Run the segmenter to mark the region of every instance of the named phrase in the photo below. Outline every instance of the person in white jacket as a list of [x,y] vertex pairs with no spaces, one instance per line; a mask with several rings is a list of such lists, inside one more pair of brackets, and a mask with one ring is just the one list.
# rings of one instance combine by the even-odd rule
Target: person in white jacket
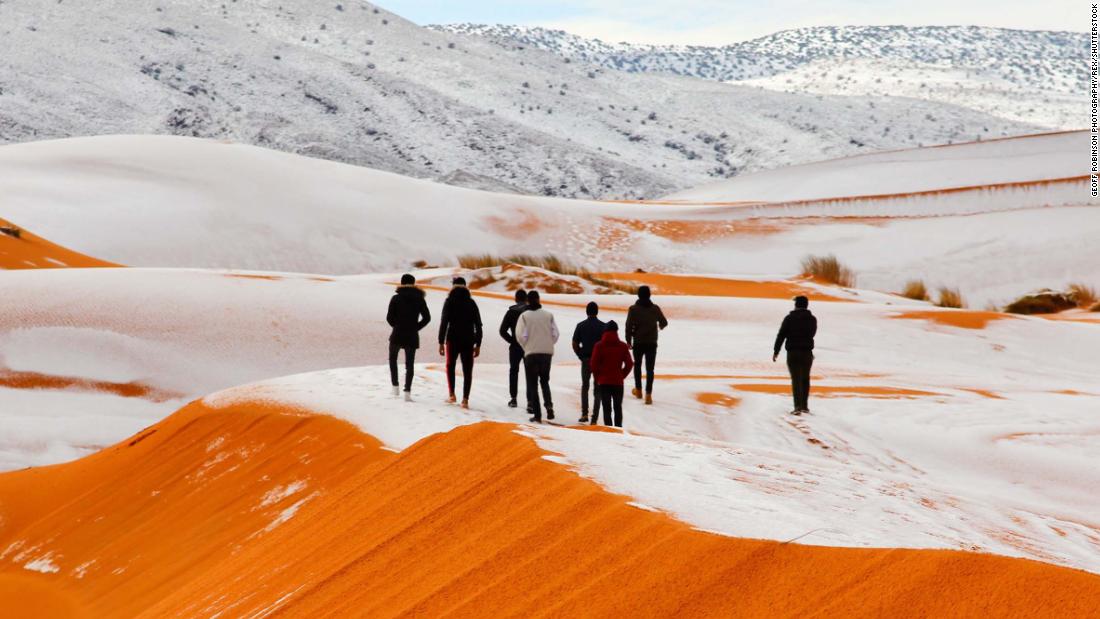
[[549,382],[552,358],[559,333],[553,314],[541,307],[539,291],[530,291],[527,299],[528,309],[519,316],[515,332],[517,341],[524,351],[524,360],[526,371],[528,402],[528,411],[532,416],[531,421],[541,423],[542,417],[539,399],[539,386],[541,388],[548,421],[554,419],[553,405]]

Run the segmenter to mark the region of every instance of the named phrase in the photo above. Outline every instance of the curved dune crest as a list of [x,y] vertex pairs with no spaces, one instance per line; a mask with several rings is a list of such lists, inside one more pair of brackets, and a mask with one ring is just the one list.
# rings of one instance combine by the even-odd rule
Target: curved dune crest
[[85,268],[122,266],[79,253],[51,242],[28,231],[17,227],[5,220],[0,219],[0,227],[18,231],[18,237],[6,233],[0,234],[0,269],[9,269],[64,268],[68,267]]
[[[15,616],[188,617],[289,616],[650,616],[910,616],[975,615],[1084,616],[1100,596],[1100,576],[1030,561],[950,551],[832,548],[731,538],[699,531],[661,514],[639,509],[545,457],[547,453],[507,424],[481,423],[434,435],[397,454],[380,449],[378,442],[342,421],[270,404],[247,402],[213,411],[196,402],[163,422],[114,447],[75,463],[0,475],[0,599]],[[34,579],[35,596],[12,595],[12,584]],[[44,557],[57,571],[31,572],[25,564]]]

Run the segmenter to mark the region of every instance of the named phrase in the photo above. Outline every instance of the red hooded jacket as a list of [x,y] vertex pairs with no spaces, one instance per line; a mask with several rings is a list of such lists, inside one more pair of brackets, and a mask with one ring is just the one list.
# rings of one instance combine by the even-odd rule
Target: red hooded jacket
[[634,364],[628,345],[619,339],[616,331],[606,331],[600,341],[594,346],[590,362],[590,366],[597,385],[621,386],[626,378],[632,371]]

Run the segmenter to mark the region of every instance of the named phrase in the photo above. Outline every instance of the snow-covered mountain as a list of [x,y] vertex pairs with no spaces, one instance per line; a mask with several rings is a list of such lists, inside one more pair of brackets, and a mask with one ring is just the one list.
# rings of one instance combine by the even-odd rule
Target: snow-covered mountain
[[749,171],[877,150],[1032,132],[1036,125],[1000,119],[955,105],[899,99],[792,94],[672,75],[613,71],[537,49],[426,29],[360,0],[255,0],[220,3],[166,0],[151,4],[120,0],[81,4],[48,0],[6,0],[0,4],[0,143],[100,134],[171,134],[224,139],[482,188],[514,188],[529,193],[575,197],[618,198],[653,197]]
[[547,50],[572,60],[630,72],[661,72],[726,82],[740,82],[788,92],[872,96],[901,96],[961,105],[1001,117],[1056,128],[1084,128],[1084,98],[1088,76],[1084,60],[1089,40],[1084,32],[1029,31],[969,26],[931,27],[821,27],[787,30],[760,38],[719,47],[652,45],[607,42],[584,38],[560,30],[506,25],[456,24],[432,27],[437,30],[483,36],[508,48],[531,47]]

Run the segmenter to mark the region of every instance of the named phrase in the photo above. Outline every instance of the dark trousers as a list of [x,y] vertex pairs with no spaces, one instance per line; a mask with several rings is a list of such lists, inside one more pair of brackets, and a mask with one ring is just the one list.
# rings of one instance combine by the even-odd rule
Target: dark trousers
[[[623,409],[624,385],[600,385],[598,391],[604,411],[604,425],[618,427],[622,427],[623,417]],[[612,410],[615,416],[612,419]]]
[[468,400],[471,391],[473,375],[473,346],[447,342],[446,347],[446,371],[450,396],[455,394],[456,370],[456,363],[461,359],[463,375],[463,400]]
[[527,382],[528,408],[531,413],[537,420],[541,420],[541,408],[539,400],[539,387],[541,386],[543,397],[547,411],[553,411],[553,403],[549,384],[552,355],[548,354],[531,354],[526,356],[525,362]]
[[592,374],[590,363],[590,359],[584,358],[581,361],[581,405],[582,415],[587,417],[589,413],[589,390],[591,384],[592,390],[592,410],[593,424],[599,415],[601,404],[601,399],[599,393],[600,387],[591,380]]
[[520,368],[524,361],[524,353],[521,347],[515,344],[510,344],[509,349],[509,392],[512,400],[517,399]]
[[810,380],[811,370],[814,359],[812,351],[795,351],[787,350],[787,363],[791,377],[794,409],[800,411],[808,411],[808,399],[810,391]]
[[392,385],[397,386],[399,383],[399,377],[397,359],[400,351],[404,349],[405,357],[405,374],[404,391],[410,391],[413,378],[413,371],[415,360],[416,347],[407,345],[403,346],[391,341],[389,347],[389,365]]
[[642,386],[641,375],[643,363],[644,362],[646,374],[646,383],[645,394],[651,394],[653,389],[655,360],[657,349],[657,344],[635,344],[633,349],[634,355],[634,380],[636,389],[641,390]]

